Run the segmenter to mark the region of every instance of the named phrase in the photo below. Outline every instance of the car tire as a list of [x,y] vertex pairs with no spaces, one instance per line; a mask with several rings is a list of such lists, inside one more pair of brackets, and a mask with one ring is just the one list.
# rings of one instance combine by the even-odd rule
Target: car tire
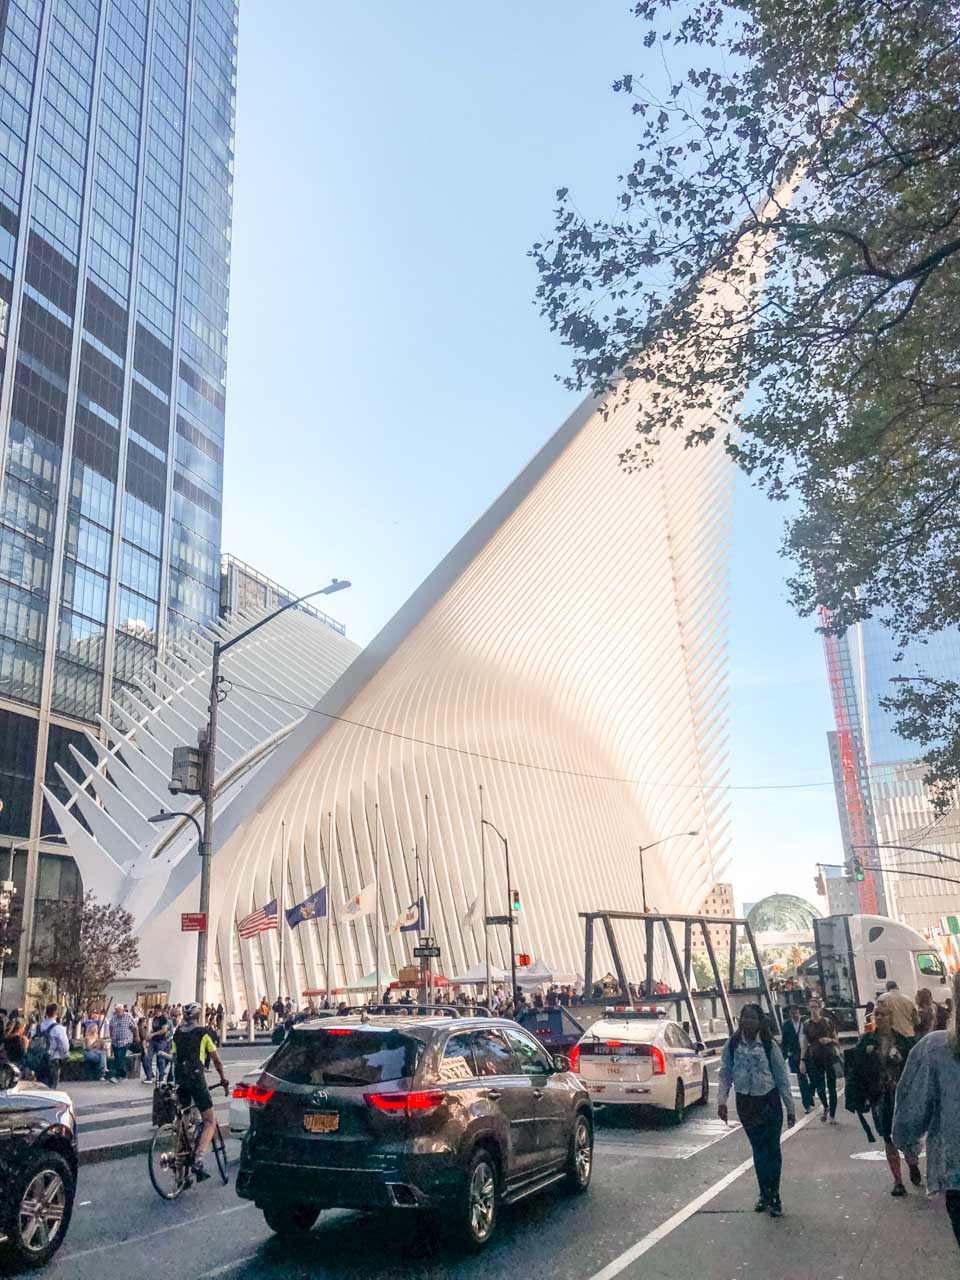
[[576,1194],[583,1194],[589,1189],[593,1165],[593,1127],[589,1116],[583,1111],[577,1115],[570,1143],[565,1183],[569,1191]]
[[500,1175],[497,1161],[488,1149],[481,1147],[475,1150],[465,1171],[461,1188],[456,1197],[451,1216],[447,1223],[447,1234],[452,1243],[459,1251],[477,1253],[487,1245],[495,1233],[500,1208]]
[[40,1267],[50,1260],[62,1243],[69,1227],[75,1195],[75,1176],[66,1158],[57,1152],[41,1150],[34,1155],[14,1178],[8,1208],[2,1221],[2,1229],[6,1237],[0,1248],[0,1260],[6,1269],[23,1269]]
[[708,1073],[705,1067],[702,1074],[702,1087],[700,1096],[698,1100],[698,1105],[707,1106],[709,1102],[710,1085]]
[[278,1236],[288,1238],[306,1235],[314,1225],[319,1212],[315,1206],[303,1203],[286,1203],[282,1204],[266,1204],[261,1207],[267,1226]]
[[676,1090],[674,1106],[670,1113],[670,1119],[673,1124],[678,1126],[683,1123],[685,1116],[685,1099],[683,1082],[678,1079]]

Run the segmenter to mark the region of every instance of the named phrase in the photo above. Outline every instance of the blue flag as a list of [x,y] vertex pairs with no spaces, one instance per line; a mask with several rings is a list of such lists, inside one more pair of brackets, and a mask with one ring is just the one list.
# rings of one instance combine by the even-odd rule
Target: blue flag
[[301,903],[285,911],[287,923],[292,928],[297,926],[301,922],[325,916],[327,908],[326,899],[326,886],[323,886]]

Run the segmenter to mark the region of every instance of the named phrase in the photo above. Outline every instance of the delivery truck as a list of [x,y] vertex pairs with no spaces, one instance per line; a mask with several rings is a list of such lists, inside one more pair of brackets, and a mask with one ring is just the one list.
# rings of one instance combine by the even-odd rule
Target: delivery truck
[[885,917],[873,915],[835,915],[813,920],[817,962],[826,1005],[849,1028],[862,1028],[867,1002],[875,1002],[891,980],[912,999],[919,988],[928,988],[937,1002],[941,1004],[950,993],[949,979],[943,958],[937,947],[909,926]]

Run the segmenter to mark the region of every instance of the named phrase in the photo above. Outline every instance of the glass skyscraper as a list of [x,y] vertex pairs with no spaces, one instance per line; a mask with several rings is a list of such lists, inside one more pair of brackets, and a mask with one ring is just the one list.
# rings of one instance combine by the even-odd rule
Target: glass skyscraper
[[[896,732],[896,715],[880,704],[896,693],[896,677],[912,677],[919,672],[936,678],[955,679],[960,675],[960,631],[946,630],[925,642],[911,641],[899,660],[894,634],[878,620],[870,619],[839,638],[827,638],[826,648],[838,731],[829,736],[846,859],[850,842],[887,846],[862,852],[864,863],[885,868],[877,880],[889,912],[920,930],[936,930],[941,917],[960,913],[960,882],[960,838],[960,827],[955,808],[938,817],[923,779],[927,769],[920,758],[922,746],[905,740]],[[845,729],[849,730],[849,762],[843,751]],[[835,893],[827,893],[833,908]]]
[[54,764],[80,774],[71,747],[89,757],[94,750],[82,729],[137,708],[135,681],[144,664],[169,638],[218,614],[227,326],[232,200],[237,24],[237,0],[0,0],[0,665],[0,879],[13,876],[25,933],[6,967],[25,980],[37,902],[78,891],[76,868],[60,851],[39,785],[62,789]]

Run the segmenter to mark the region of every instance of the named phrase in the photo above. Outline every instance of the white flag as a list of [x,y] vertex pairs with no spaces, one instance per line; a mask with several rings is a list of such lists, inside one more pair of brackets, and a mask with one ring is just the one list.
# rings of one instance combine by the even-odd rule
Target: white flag
[[466,915],[462,923],[464,928],[471,928],[478,920],[478,914],[482,896],[478,895],[470,906]]
[[371,884],[362,888],[354,897],[344,904],[341,914],[342,919],[354,919],[373,914],[376,909],[376,884]]

